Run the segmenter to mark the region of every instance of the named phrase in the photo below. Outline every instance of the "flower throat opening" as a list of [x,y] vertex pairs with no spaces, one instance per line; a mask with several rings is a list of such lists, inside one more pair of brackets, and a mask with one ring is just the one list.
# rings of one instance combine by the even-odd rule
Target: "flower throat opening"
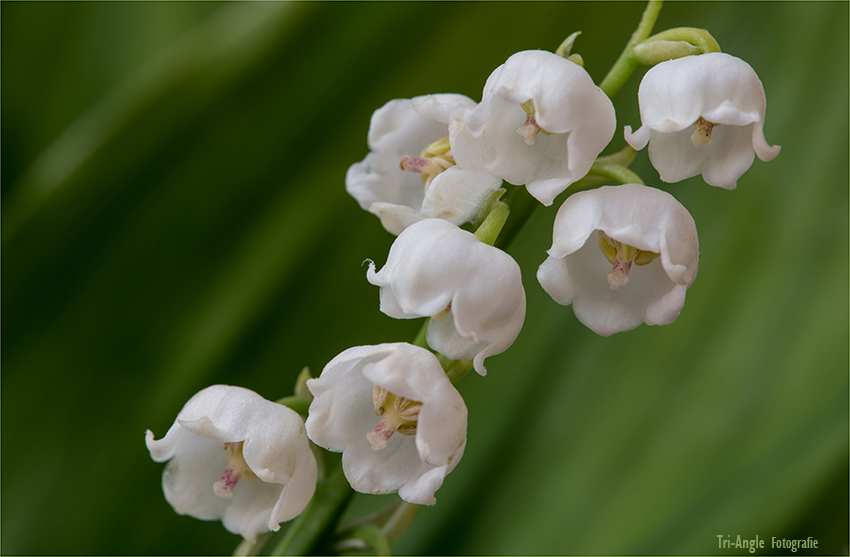
[[612,272],[607,277],[610,288],[615,291],[624,286],[628,283],[628,276],[633,262],[639,266],[647,265],[661,254],[653,252],[641,250],[613,239],[600,230],[598,244],[600,249],[608,260],[613,266]]
[[397,432],[403,435],[416,435],[417,422],[422,403],[398,396],[375,384],[373,388],[373,403],[376,415],[383,417],[373,431],[367,434],[367,438],[371,445],[373,450],[380,450],[386,447],[387,441]]
[[407,155],[403,156],[399,166],[404,171],[419,173],[424,183],[426,192],[435,177],[447,169],[456,164],[452,154],[448,135],[431,143],[423,149],[419,157],[411,157]]
[[693,144],[696,148],[711,146],[713,143],[711,137],[713,129],[717,124],[707,121],[701,116],[694,124],[694,131],[690,138]]
[[256,480],[257,476],[251,471],[244,459],[243,452],[243,441],[231,443],[221,443],[226,453],[228,464],[219,481],[215,483],[213,487],[214,493],[218,496],[226,499],[230,499],[234,488],[239,481],[249,481]]

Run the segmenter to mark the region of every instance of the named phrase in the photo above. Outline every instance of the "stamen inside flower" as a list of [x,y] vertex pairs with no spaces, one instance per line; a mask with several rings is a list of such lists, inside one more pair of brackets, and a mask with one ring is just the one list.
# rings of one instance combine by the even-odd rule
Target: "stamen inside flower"
[[694,123],[694,131],[691,136],[691,140],[694,146],[698,148],[701,147],[706,147],[712,145],[711,137],[713,128],[718,125],[708,121],[701,117]]
[[446,136],[425,147],[419,157],[411,157],[405,154],[400,163],[400,168],[405,171],[419,173],[425,185],[426,191],[435,177],[447,169],[456,164],[452,154],[448,136]]
[[228,462],[227,466],[219,481],[214,484],[213,489],[215,494],[220,497],[227,499],[231,498],[233,489],[240,480],[245,481],[251,481],[258,478],[250,469],[244,459],[242,452],[243,446],[243,441],[232,443],[222,443],[223,448],[225,449]]
[[600,230],[598,244],[605,257],[613,266],[612,272],[607,277],[610,288],[615,291],[628,283],[628,275],[631,269],[632,263],[642,266],[650,263],[661,254],[653,252],[641,250],[613,239]]
[[521,136],[527,145],[533,145],[537,133],[540,132],[546,135],[550,135],[550,132],[545,131],[537,124],[535,116],[535,108],[533,98],[520,105],[526,113],[527,117],[525,123],[517,129],[518,134]]
[[535,117],[535,112],[533,99],[531,99],[521,104],[521,105],[527,116],[525,123],[517,129],[518,134],[521,136],[527,145],[533,145],[537,133],[541,131],[541,128],[537,125]]
[[418,417],[422,403],[398,396],[375,384],[373,388],[373,403],[376,415],[383,417],[373,431],[367,434],[367,439],[370,443],[373,450],[380,450],[385,448],[389,439],[397,432],[404,435],[415,435]]

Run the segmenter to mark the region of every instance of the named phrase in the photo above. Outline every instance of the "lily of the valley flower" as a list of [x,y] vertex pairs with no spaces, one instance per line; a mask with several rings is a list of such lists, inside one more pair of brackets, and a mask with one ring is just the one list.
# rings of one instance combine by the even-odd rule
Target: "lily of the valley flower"
[[432,348],[452,359],[474,359],[474,368],[481,376],[486,374],[484,358],[503,352],[513,343],[524,322],[526,303],[519,266],[511,257],[501,250],[481,242],[473,235],[446,221],[428,218],[410,226],[393,243],[385,266],[378,273],[371,261],[366,275],[370,283],[380,287],[380,310],[393,318],[432,317],[427,332],[427,342]]
[[481,159],[482,143],[470,135],[461,118],[465,110],[477,104],[469,98],[459,94],[438,94],[390,101],[372,115],[368,137],[370,152],[364,160],[351,166],[346,175],[346,189],[358,202],[362,208],[377,215],[386,229],[397,236],[408,225],[428,217],[445,219],[456,224],[462,224],[475,218],[482,204],[501,184],[501,180],[489,174],[484,168]]
[[178,514],[185,514],[204,520],[221,520],[226,529],[253,543],[259,533],[278,530],[280,522],[291,520],[300,514],[312,498],[317,483],[317,465],[301,418],[294,410],[264,399],[252,391],[235,386],[215,385],[200,391],[187,402],[164,438],[157,440],[149,429],[146,433],[146,443],[153,459],[158,462],[169,461],[163,474],[163,489],[167,500]]
[[652,325],[672,324],[684,306],[686,292],[696,277],[699,253],[696,227],[688,211],[671,195],[660,190],[636,184],[626,184],[577,193],[568,198],[559,210],[554,225],[553,244],[537,275],[542,287],[558,304],[572,305],[578,320],[602,337],[635,328],[642,322]]
[[571,184],[586,175],[596,158],[610,141],[615,131],[616,119],[613,105],[604,92],[595,85],[587,72],[580,66],[552,53],[543,51],[524,51],[513,55],[490,75],[484,87],[482,103],[466,111],[465,120],[471,134],[484,140],[484,165],[489,172],[515,185],[526,185],[530,194],[546,205],[551,205],[555,197]]
[[340,354],[327,364],[319,378],[309,380],[306,385],[314,396],[306,424],[308,435],[313,442],[332,451],[343,453],[343,470],[352,487],[359,492],[377,494],[397,492],[402,499],[415,504],[432,505],[436,502],[435,492],[461,459],[466,444],[467,410],[462,398],[449,380],[436,357],[428,350],[404,343],[353,347]]
[[708,184],[734,190],[738,180],[753,163],[755,152],[762,161],[769,161],[778,155],[781,147],[768,145],[763,132],[766,104],[765,93],[761,82],[753,69],[744,60],[722,53],[710,53],[663,62],[648,71],[641,82],[638,93],[642,127],[632,134],[630,125],[625,127],[625,139],[634,148],[640,150],[649,142],[649,158],[663,181],[673,183],[701,174]]

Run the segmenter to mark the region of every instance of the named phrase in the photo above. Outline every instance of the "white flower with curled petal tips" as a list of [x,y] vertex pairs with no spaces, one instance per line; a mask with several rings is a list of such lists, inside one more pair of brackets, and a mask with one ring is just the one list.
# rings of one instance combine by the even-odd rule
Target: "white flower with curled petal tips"
[[667,192],[641,185],[626,184],[577,193],[568,198],[559,210],[554,225],[554,239],[548,257],[540,267],[537,276],[542,287],[558,303],[572,306],[579,321],[598,334],[605,336],[634,328],[644,322],[650,325],[672,324],[684,306],[686,292],[696,277],[699,257],[697,232],[693,219],[685,208]]
[[428,350],[404,343],[349,348],[329,362],[319,378],[309,380],[306,384],[314,396],[306,426],[309,437],[315,443],[332,451],[343,453],[343,470],[352,487],[359,492],[377,494],[397,492],[402,499],[415,504],[432,505],[436,502],[435,493],[462,457],[466,442],[467,410],[462,398],[449,380],[436,357]]
[[407,99],[393,99],[372,115],[368,137],[370,152],[364,160],[351,166],[346,173],[346,189],[358,202],[362,208],[377,215],[386,229],[396,235],[412,223],[429,217],[445,219],[456,224],[462,224],[475,218],[482,204],[490,194],[501,186],[501,180],[491,175],[485,170],[481,159],[482,143],[470,135],[462,119],[463,111],[477,104],[466,96],[455,94],[436,94]]
[[317,483],[317,465],[301,418],[294,410],[264,399],[252,391],[235,386],[215,385],[207,388],[194,395],[185,405],[164,438],[157,440],[149,429],[146,433],[146,443],[153,459],[158,462],[169,461],[163,474],[163,489],[167,500],[178,514],[185,514],[204,520],[221,520],[226,529],[254,543],[259,533],[279,530],[279,523],[293,519],[301,513],[312,498]]
[[551,205],[555,197],[571,184],[586,175],[596,158],[612,139],[616,126],[615,110],[608,96],[595,85],[587,72],[580,66],[552,53],[543,51],[523,51],[515,54],[493,72],[486,82],[481,103],[476,107],[467,110],[464,118],[471,134],[484,140],[484,165],[489,172],[515,185],[526,185],[530,194],[545,205]]
[[385,266],[378,273],[371,261],[367,274],[368,282],[380,287],[380,310],[393,318],[432,317],[427,332],[427,343],[435,350],[452,359],[474,359],[474,368],[481,376],[486,374],[484,358],[503,352],[513,343],[524,322],[526,303],[519,266],[511,257],[501,250],[481,242],[473,235],[446,221],[435,219],[427,219],[410,226],[393,243]]
[[763,134],[766,100],[763,85],[753,69],[744,60],[722,53],[710,53],[663,62],[648,71],[641,82],[638,94],[642,126],[633,134],[630,126],[625,126],[625,139],[634,148],[640,150],[648,143],[650,160],[664,182],[673,183],[701,174],[707,184],[733,190],[738,180],[752,164],[756,153],[761,161],[770,161],[778,155],[780,146],[769,146]]

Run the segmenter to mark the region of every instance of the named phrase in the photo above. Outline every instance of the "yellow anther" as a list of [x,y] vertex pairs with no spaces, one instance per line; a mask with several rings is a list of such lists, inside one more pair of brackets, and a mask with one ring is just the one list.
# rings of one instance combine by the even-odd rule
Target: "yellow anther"
[[[377,415],[384,415],[373,431],[367,434],[367,439],[370,443],[373,450],[380,450],[386,447],[387,442],[395,432],[405,435],[414,435],[416,431],[418,416],[421,409],[421,402],[414,401],[403,397],[399,397],[376,385],[373,389],[373,399],[384,397],[383,403],[378,414],[378,407],[375,408]],[[387,394],[376,397],[378,390]]]
[[452,153],[448,135],[427,145],[419,157],[411,157],[407,155],[403,156],[400,162],[400,169],[409,172],[419,173],[424,184],[426,192],[435,177],[447,169],[456,164]]
[[403,420],[411,422],[418,420],[418,416],[421,409],[421,403],[402,397],[396,397],[394,404],[394,409]]
[[388,391],[385,389],[377,385],[373,386],[373,405],[376,416],[380,416],[385,413],[384,406],[386,404],[388,396]]
[[657,253],[643,250],[639,250],[634,260],[634,263],[639,266],[643,266],[648,264],[657,258],[661,254]]
[[609,263],[613,265],[617,254],[617,249],[614,244],[612,240],[605,235],[600,233],[598,244],[601,250],[605,256]]
[[451,148],[449,141],[449,136],[445,136],[427,145],[422,151],[420,156],[424,158],[437,157],[446,154]]
[[636,248],[627,244],[622,244],[621,242],[620,247],[620,252],[623,257],[626,261],[633,261],[639,250]]
[[612,266],[612,272],[607,276],[611,290],[617,290],[628,283],[628,276],[633,262],[640,266],[651,263],[660,254],[650,251],[640,250],[632,246],[609,237],[604,232],[599,231],[598,246]]

